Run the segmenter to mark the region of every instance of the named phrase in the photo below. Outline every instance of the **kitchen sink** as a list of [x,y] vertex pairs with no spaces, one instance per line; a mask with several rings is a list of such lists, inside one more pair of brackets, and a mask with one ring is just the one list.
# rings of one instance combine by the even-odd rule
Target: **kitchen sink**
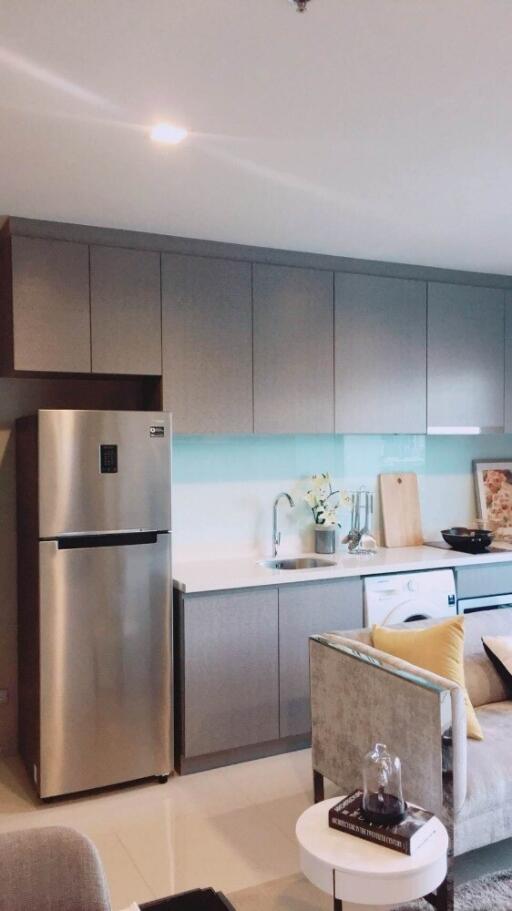
[[334,566],[336,565],[336,561],[322,558],[300,557],[296,558],[271,559],[260,561],[260,565],[268,569],[291,570],[300,570]]

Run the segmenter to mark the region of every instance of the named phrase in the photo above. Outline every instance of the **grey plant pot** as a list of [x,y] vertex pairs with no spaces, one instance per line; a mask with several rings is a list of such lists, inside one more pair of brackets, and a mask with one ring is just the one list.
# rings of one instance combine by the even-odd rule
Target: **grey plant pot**
[[319,554],[334,554],[336,550],[336,526],[315,525],[315,552]]

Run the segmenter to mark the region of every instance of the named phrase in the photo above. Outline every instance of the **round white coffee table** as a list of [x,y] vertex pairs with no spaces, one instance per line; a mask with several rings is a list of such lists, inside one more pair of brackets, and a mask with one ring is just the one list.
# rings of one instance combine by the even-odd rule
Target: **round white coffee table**
[[448,833],[439,819],[438,829],[412,857],[330,828],[328,824],[328,809],[342,799],[337,797],[313,805],[300,816],[296,825],[296,836],[300,847],[301,869],[305,876],[318,888],[333,895],[334,911],[390,911],[397,906],[437,892],[437,907],[441,910],[445,905],[448,841]]

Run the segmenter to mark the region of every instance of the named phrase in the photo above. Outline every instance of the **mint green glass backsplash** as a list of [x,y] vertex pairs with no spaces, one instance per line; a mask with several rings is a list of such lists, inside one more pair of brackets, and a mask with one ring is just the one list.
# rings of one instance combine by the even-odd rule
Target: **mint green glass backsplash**
[[284,478],[299,478],[319,471],[328,471],[337,479],[375,476],[381,472],[414,471],[420,474],[466,474],[471,472],[473,459],[512,458],[512,435],[466,436],[384,435],[210,436],[185,436],[175,435],[174,440],[174,460],[173,475],[174,483],[211,483],[263,481]]

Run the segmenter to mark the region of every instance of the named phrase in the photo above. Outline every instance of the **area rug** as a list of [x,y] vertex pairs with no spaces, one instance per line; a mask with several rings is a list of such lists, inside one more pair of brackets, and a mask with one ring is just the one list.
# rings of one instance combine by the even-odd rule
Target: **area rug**
[[[332,911],[332,898],[314,887],[300,874],[298,874],[232,893],[228,897],[236,911]],[[512,870],[487,875],[478,880],[465,883],[456,888],[455,911],[512,911]],[[431,905],[423,901],[419,901],[402,907],[396,911],[432,911]]]

